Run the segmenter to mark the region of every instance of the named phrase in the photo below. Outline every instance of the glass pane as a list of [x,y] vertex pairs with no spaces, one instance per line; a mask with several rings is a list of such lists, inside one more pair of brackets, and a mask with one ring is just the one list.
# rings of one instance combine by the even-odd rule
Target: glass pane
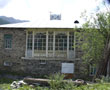
[[55,50],[59,50],[63,51],[67,49],[67,35],[65,34],[60,33],[56,35],[55,42]]
[[69,50],[74,50],[74,32],[70,32],[69,35]]
[[28,35],[27,42],[27,48],[28,50],[32,50],[32,31],[28,31]]
[[48,50],[53,50],[53,32],[48,32]]
[[39,50],[46,50],[46,33],[42,32],[38,33],[36,33],[34,39],[35,37],[34,42],[34,49]]
[[7,48],[12,48],[12,35],[10,34],[5,34],[4,37],[4,47]]

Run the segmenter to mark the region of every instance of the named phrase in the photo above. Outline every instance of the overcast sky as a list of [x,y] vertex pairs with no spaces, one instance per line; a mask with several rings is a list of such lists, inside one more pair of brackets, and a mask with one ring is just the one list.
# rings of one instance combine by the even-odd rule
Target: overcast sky
[[50,12],[52,13],[56,13],[60,14],[61,12],[62,18],[62,19],[69,20],[75,19],[79,18],[79,17],[84,10],[87,10],[88,13],[92,13],[95,12],[96,8],[96,7],[100,5],[102,0],[0,0],[0,16],[4,16],[13,17],[18,19],[29,20],[31,21],[39,19],[44,19],[49,17]]

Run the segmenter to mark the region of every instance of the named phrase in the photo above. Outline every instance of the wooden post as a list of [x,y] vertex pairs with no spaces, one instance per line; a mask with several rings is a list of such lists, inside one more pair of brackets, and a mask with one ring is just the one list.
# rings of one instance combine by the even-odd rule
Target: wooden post
[[53,57],[55,57],[55,30],[53,33]]
[[69,30],[67,33],[67,57],[69,60]]
[[34,57],[34,32],[33,30],[32,37],[33,35],[32,40],[32,57]]
[[75,53],[76,49],[75,48],[76,48],[75,43],[76,45],[76,40],[75,31],[74,33],[74,60],[75,58]]
[[46,31],[46,57],[48,57],[48,31]]
[[28,37],[28,31],[26,31],[26,46],[25,57],[27,57],[27,49]]

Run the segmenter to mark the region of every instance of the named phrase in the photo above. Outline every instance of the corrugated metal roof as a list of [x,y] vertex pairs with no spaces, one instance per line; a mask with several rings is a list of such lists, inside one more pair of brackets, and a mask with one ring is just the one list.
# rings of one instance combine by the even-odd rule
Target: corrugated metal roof
[[80,24],[74,24],[74,21],[58,20],[43,20],[41,21],[37,20],[39,21],[30,22],[18,23],[14,24],[10,24],[0,25],[1,28],[75,28],[76,25],[79,29],[82,25],[82,24],[78,23]]

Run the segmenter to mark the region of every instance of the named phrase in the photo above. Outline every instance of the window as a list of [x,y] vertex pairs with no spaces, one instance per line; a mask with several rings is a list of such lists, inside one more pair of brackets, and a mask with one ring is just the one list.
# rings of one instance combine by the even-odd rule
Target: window
[[51,14],[50,16],[50,20],[61,20],[61,14]]
[[28,50],[32,50],[32,31],[30,31],[29,30],[28,35],[27,48]]
[[40,60],[40,64],[46,64],[46,60]]
[[12,62],[4,61],[4,66],[12,66]]
[[46,50],[46,32],[42,33],[44,32],[40,33],[36,33],[35,35],[34,44],[34,49],[37,50]]
[[62,50],[67,50],[67,35],[60,33],[56,35],[55,40],[55,50],[61,50],[64,51]]
[[96,74],[96,65],[90,65],[90,76],[92,76]]
[[4,37],[4,47],[8,49],[8,48],[12,48],[12,35],[10,34],[5,34]]
[[[70,57],[70,55],[73,59],[74,53],[74,32],[71,32],[73,31],[67,33],[66,31],[54,31],[56,32],[50,31],[28,31],[27,34],[27,56],[31,55],[30,56],[30,58],[33,54],[33,58],[35,56],[41,56],[56,57]],[[68,53],[69,51],[69,55]]]
[[48,50],[53,50],[53,32],[49,32],[48,35]]
[[74,32],[70,32],[69,35],[69,50],[74,50]]

